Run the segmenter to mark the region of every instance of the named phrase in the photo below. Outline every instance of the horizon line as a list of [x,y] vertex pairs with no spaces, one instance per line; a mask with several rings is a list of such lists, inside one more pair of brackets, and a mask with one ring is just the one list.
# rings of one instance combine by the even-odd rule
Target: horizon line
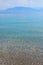
[[35,9],[39,9],[43,8],[43,7],[36,7],[24,6],[16,6],[14,7],[9,7],[4,9],[0,9],[0,11],[5,10],[12,8],[23,8],[21,7],[26,8],[30,8]]

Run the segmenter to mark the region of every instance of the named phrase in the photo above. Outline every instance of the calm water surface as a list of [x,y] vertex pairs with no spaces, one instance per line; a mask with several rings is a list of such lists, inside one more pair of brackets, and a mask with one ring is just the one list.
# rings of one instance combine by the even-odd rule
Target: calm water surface
[[3,48],[4,49],[10,46],[10,45],[14,46],[12,45],[16,46],[16,49],[20,49],[18,50],[23,49],[26,51],[30,51],[28,50],[33,51],[37,51],[37,50],[41,52],[42,54],[43,52],[43,19],[42,15],[32,15],[34,14],[30,15],[29,14],[27,15],[28,14],[22,15],[17,15],[7,14],[3,15],[5,14],[1,15],[0,16],[0,48],[2,49]]

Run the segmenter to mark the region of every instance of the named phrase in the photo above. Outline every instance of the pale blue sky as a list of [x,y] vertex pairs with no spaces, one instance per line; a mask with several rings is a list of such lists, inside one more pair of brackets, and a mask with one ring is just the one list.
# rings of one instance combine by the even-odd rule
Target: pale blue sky
[[43,7],[43,0],[0,0],[0,10],[3,9],[14,7],[20,6],[27,7]]

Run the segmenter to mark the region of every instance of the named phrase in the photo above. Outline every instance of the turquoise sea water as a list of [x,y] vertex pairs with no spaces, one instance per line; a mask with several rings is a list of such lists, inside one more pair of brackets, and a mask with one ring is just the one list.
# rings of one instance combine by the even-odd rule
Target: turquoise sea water
[[33,51],[35,50],[36,52],[38,50],[43,53],[43,15],[36,15],[30,14],[32,15],[28,14],[29,15],[25,14],[18,15],[16,14],[17,15],[11,14],[4,14],[0,15],[0,48],[2,49],[3,47],[3,49],[7,47],[8,45],[8,47],[12,45],[12,46],[16,46],[17,49],[24,49],[26,51],[30,51],[28,50]]

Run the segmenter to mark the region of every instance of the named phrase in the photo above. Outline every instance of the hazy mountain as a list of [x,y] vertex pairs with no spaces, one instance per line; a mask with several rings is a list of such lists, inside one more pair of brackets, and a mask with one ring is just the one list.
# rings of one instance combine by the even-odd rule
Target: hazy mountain
[[0,14],[12,13],[16,13],[25,12],[42,12],[43,10],[43,8],[36,8],[24,7],[15,7],[13,8],[9,8],[5,10],[0,11]]

